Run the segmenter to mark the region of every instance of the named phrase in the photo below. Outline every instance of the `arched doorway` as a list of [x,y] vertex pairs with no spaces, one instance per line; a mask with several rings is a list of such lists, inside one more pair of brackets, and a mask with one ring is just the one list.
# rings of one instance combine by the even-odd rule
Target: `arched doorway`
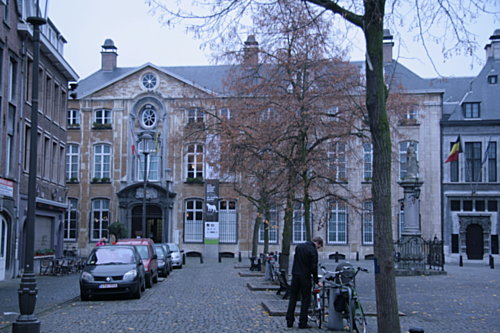
[[8,225],[6,220],[4,216],[0,215],[0,280],[4,280],[5,278],[6,260],[7,255],[8,231]]
[[466,251],[468,259],[472,259],[481,260],[483,259],[484,251],[483,228],[478,224],[470,224],[466,229]]
[[146,205],[146,233],[147,234],[143,235],[142,228],[142,205],[138,205],[132,209],[132,223],[131,234],[133,238],[138,236],[151,238],[156,244],[162,242],[162,213],[161,208],[155,205]]

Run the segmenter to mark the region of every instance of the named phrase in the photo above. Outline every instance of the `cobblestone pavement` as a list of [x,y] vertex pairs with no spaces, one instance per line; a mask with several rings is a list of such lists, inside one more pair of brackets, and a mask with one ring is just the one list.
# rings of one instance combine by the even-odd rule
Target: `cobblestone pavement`
[[[106,299],[84,302],[75,297],[78,293],[78,280],[76,275],[64,277],[40,277],[37,281],[40,290],[37,305],[37,317],[41,322],[41,332],[151,332],[283,332],[305,331],[310,332],[327,332],[323,329],[300,330],[296,328],[286,329],[284,317],[271,317],[263,310],[262,303],[267,300],[280,300],[273,291],[250,291],[246,286],[248,281],[264,278],[238,276],[241,269],[234,269],[237,259],[223,259],[222,263],[208,260],[201,264],[194,258],[187,258],[187,265],[145,292],[140,300],[118,299]],[[420,277],[398,277],[397,281],[400,312],[404,314],[401,318],[402,333],[412,327],[421,327],[427,332],[452,333],[485,332],[500,332],[500,268],[492,269],[483,264],[467,264],[463,267],[452,264],[446,266],[447,275]],[[370,273],[358,275],[358,291],[367,313],[375,313],[373,263],[368,260],[354,263],[370,269]],[[0,315],[6,311],[18,311],[17,300],[11,305],[4,303],[13,292],[8,282],[2,281],[0,285]],[[376,332],[376,318],[370,315],[368,332]],[[11,331],[4,316],[2,320],[5,328],[1,332]],[[333,268],[335,264],[330,260],[328,267]],[[55,295],[47,301],[48,295]]]

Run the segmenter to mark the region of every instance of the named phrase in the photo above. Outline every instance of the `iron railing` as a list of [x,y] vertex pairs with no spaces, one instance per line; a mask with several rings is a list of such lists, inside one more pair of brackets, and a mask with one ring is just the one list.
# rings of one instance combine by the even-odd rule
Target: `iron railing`
[[420,236],[407,236],[396,242],[394,247],[395,255],[395,260],[397,268],[401,269],[420,270],[430,269],[431,270],[439,270],[444,271],[444,251],[443,242],[437,239],[426,241]]

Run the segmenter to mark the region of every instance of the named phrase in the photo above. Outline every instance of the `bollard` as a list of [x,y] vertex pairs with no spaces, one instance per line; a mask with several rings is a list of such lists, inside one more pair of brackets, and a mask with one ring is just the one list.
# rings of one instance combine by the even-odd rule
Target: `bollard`
[[337,264],[339,260],[338,256],[339,254],[337,250],[335,253],[335,261]]
[[463,265],[463,259],[462,255],[460,255],[459,260],[459,267],[462,267]]
[[489,265],[491,269],[494,269],[494,259],[493,255],[490,255],[489,258]]
[[186,257],[185,253],[183,253],[182,258],[182,264],[185,265],[186,263]]
[[359,261],[359,251],[357,251],[356,254],[356,261]]
[[238,254],[238,262],[242,262],[242,258],[241,251],[239,251]]
[[200,264],[203,264],[203,256],[204,255],[200,254]]
[[424,333],[424,329],[423,328],[419,328],[413,327],[415,328],[410,328],[408,331],[408,333]]
[[221,253],[219,253],[218,256],[218,262],[221,263]]

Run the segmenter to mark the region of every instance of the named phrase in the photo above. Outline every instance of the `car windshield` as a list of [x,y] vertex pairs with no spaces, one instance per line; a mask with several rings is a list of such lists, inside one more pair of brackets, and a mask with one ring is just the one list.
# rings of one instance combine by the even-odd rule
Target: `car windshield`
[[136,247],[142,259],[147,259],[149,258],[148,247],[145,245],[136,245]]
[[179,251],[179,249],[176,244],[170,244],[169,243],[170,251],[177,252]]
[[160,259],[164,259],[165,255],[164,256],[164,251],[162,246],[155,246],[156,251],[157,255],[158,258]]
[[89,258],[87,263],[94,265],[124,264],[129,264],[134,263],[134,253],[132,249],[124,248],[120,248],[97,248]]

